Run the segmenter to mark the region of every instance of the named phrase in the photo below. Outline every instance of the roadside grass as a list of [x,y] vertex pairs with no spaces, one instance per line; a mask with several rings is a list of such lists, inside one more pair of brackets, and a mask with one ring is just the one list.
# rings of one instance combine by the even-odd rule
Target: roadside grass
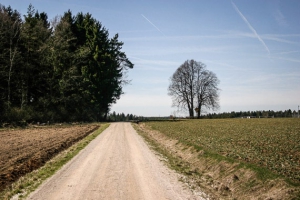
[[239,163],[238,168],[245,168],[250,169],[255,172],[258,179],[264,182],[269,180],[273,180],[279,178],[285,179],[288,183],[294,186],[300,186],[300,183],[298,183],[294,182],[287,178],[282,175],[277,174],[268,169],[264,167],[258,166],[254,164],[248,163],[228,157],[224,156],[212,151],[205,150],[201,147],[197,145],[189,143],[190,142],[183,142],[185,145],[194,147],[197,151],[203,150],[204,151],[203,156],[209,159],[215,160],[215,161],[219,162],[224,161],[232,164],[237,163]]
[[0,193],[0,199],[8,200],[14,197],[17,199],[24,199],[39,186],[48,178],[50,177],[75,156],[83,149],[94,139],[104,131],[110,124],[104,123],[106,124],[101,124],[100,128],[95,131],[84,138],[59,154],[49,161],[42,167],[32,172],[27,174],[14,183],[9,187]]
[[180,173],[184,174],[188,174],[188,171],[189,167],[185,164],[187,163],[182,162],[182,160],[177,157],[172,155],[169,151],[164,148],[163,148],[156,142],[145,132],[140,129],[137,124],[132,124],[137,133],[143,137],[153,150],[157,152],[163,159],[164,162],[172,169]]

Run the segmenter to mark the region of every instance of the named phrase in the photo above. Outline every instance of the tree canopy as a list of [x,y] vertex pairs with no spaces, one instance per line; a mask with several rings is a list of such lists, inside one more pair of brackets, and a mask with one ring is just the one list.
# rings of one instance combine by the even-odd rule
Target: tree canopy
[[0,113],[2,122],[7,122],[24,120],[29,122],[34,121],[92,121],[105,119],[112,104],[118,100],[123,92],[123,86],[128,82],[125,75],[127,70],[133,68],[133,65],[122,50],[123,42],[119,41],[117,34],[110,38],[108,30],[90,14],[79,13],[75,15],[69,10],[61,16],[57,16],[51,23],[46,13],[36,11],[33,6],[29,5],[27,13],[22,20],[20,13],[10,7],[0,6]]
[[194,118],[194,110],[197,114],[197,118],[200,118],[201,112],[203,108],[211,109],[215,109],[219,108],[218,98],[219,96],[218,92],[219,90],[218,85],[219,81],[216,75],[212,72],[206,69],[206,65],[200,62],[193,60],[186,60],[174,73],[170,79],[170,84],[168,90],[168,94],[172,97],[173,105],[181,108],[188,109],[190,118]]

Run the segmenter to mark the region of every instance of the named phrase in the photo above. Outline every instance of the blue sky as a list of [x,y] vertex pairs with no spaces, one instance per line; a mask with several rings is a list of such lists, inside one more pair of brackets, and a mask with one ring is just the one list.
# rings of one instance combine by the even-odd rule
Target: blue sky
[[[125,93],[117,103],[112,107],[112,111],[128,113],[146,116],[167,116],[176,112],[177,108],[172,107],[171,97],[166,94],[169,83],[169,78],[184,61],[191,59],[205,63],[208,69],[214,72],[220,80],[220,108],[217,112],[243,111],[254,110],[284,110],[288,109],[297,110],[300,100],[300,0],[294,0],[164,0],[87,0],[83,1],[75,0],[1,0],[1,5],[10,6],[25,15],[30,2],[40,12],[46,12],[50,19],[62,14],[69,9],[75,14],[79,12],[90,13],[106,27],[112,36],[119,32],[119,39],[124,42],[123,50],[135,65],[134,69],[128,71],[128,79],[132,80],[130,85],[124,87]],[[187,112],[181,111],[176,114],[184,117]]]

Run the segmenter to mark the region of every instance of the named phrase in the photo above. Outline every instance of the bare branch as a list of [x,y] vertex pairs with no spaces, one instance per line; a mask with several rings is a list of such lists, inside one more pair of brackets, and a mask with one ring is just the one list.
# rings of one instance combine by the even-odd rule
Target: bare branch
[[202,106],[203,107],[214,110],[219,108],[219,100],[218,87],[219,81],[214,73],[206,69],[206,65],[200,62],[197,62],[193,60],[187,60],[177,69],[170,79],[170,84],[168,90],[168,95],[172,96],[173,106],[175,106],[187,109],[189,112],[190,117],[194,117],[194,104],[197,108],[197,117],[200,118],[201,110]]

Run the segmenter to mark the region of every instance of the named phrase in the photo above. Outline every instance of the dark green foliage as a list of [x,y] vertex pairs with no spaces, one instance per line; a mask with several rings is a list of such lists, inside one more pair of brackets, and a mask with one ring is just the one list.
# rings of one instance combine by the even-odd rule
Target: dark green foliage
[[265,111],[266,110],[258,111],[241,111],[237,112],[233,111],[231,112],[215,113],[211,113],[204,115],[201,116],[201,118],[217,119],[220,118],[248,118],[246,117],[255,118],[277,118],[294,117],[298,117],[298,112],[294,110],[292,113],[291,109],[287,109],[289,110],[279,111],[275,111],[271,110]]
[[116,122],[123,121],[128,121],[132,122],[141,121],[147,121],[148,119],[147,117],[132,115],[134,114],[129,114],[125,115],[124,113],[117,113],[114,111],[108,115],[107,118],[108,121]]
[[56,17],[50,26],[47,14],[36,11],[31,4],[23,20],[18,12],[4,6],[0,6],[0,110],[1,122],[11,122],[17,120],[21,120],[29,122],[34,121],[93,121],[106,119],[108,113],[112,104],[118,100],[123,92],[121,87],[128,82],[124,78],[127,69],[134,68],[132,64],[121,50],[123,43],[118,40],[118,34],[110,38],[107,30],[95,19],[89,14],[78,13],[75,17],[70,10],[61,17]]

